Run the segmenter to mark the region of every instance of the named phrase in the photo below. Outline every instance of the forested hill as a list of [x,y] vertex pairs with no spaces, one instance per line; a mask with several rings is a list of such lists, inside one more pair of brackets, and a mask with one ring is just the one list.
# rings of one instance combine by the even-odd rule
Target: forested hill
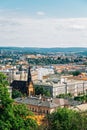
[[83,52],[87,52],[87,48],[78,48],[80,47],[76,48],[74,47],[70,48],[72,47],[68,48],[43,48],[29,47],[0,47],[0,50],[10,51],[14,50],[12,51],[21,51],[25,52],[36,53],[34,52],[39,53],[52,53],[65,52],[65,53],[70,52],[76,52],[74,53]]

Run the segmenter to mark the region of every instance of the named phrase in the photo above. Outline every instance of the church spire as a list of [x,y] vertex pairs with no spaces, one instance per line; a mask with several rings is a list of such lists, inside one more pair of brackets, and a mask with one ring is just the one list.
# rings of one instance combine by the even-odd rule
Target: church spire
[[35,95],[35,92],[32,80],[30,69],[30,67],[29,65],[28,72],[27,82],[28,92],[28,96],[30,96],[33,95],[31,96]]
[[30,65],[28,69],[28,75],[27,80],[28,86],[32,80],[31,76]]

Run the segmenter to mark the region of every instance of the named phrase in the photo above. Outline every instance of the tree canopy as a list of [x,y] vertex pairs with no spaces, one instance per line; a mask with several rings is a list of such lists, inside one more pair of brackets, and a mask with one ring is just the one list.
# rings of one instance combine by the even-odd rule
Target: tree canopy
[[26,106],[22,104],[15,104],[13,100],[11,99],[9,94],[8,91],[7,87],[8,83],[5,75],[1,73],[0,74],[0,130],[33,130],[37,129],[37,125],[36,121],[31,118],[27,118],[27,116],[31,115],[32,117],[33,113],[32,112],[28,110]]
[[16,98],[24,96],[23,95],[21,92],[15,89],[13,89],[12,92],[12,97],[13,99]]
[[39,94],[44,95],[50,97],[51,96],[50,91],[46,89],[42,86],[40,86],[36,85],[35,88],[35,95],[41,95]]
[[87,120],[87,114],[84,114],[83,112],[83,114],[79,112],[65,108],[59,108],[57,111],[49,115],[48,115],[47,119],[48,117],[48,124],[47,129],[50,130],[54,130],[52,129],[57,130],[86,130],[87,128],[87,122],[86,124]]
[[69,73],[73,75],[73,76],[77,76],[81,74],[81,72],[77,70]]

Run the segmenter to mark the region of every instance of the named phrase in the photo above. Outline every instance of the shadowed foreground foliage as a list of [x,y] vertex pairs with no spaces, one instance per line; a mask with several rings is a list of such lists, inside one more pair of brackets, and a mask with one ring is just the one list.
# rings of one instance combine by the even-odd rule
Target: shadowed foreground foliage
[[22,104],[23,105],[14,104],[12,99],[10,97],[6,86],[8,85],[6,78],[6,76],[4,74],[0,73],[0,130],[35,130],[37,129],[37,125],[36,121],[31,118],[25,118],[30,115],[32,116],[33,115],[32,112],[29,111],[26,106]]
[[49,117],[47,117],[48,121],[47,130],[54,130],[52,129],[57,130],[87,130],[87,112],[83,113],[82,113],[72,110],[65,108],[59,108],[57,111],[47,116]]

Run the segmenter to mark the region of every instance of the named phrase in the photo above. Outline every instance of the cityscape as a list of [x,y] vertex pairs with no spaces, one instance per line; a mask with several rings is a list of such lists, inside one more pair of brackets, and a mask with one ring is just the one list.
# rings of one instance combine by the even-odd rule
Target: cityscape
[[13,1],[9,0],[0,1],[0,130],[63,130],[87,130],[87,12],[87,2],[84,0],[75,0],[71,1],[67,0],[43,0],[45,1],[37,0],[27,1],[21,0],[17,0]]

